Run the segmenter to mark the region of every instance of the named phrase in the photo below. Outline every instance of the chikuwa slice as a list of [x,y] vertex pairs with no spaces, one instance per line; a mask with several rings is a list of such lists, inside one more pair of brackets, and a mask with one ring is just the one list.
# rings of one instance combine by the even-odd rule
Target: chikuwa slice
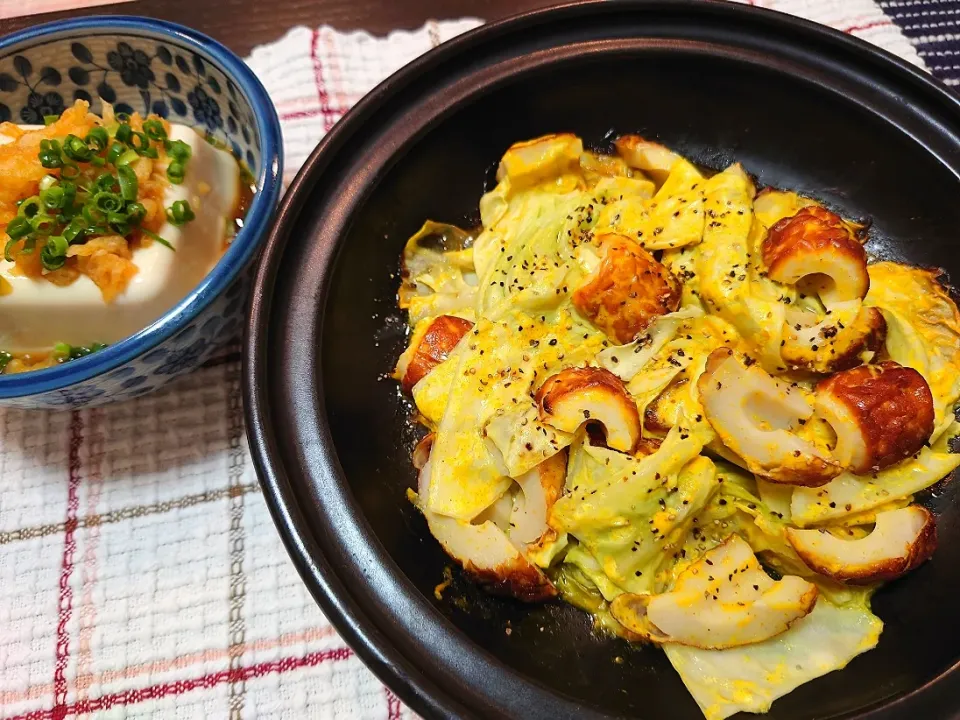
[[875,365],[865,365],[837,373],[819,383],[814,397],[817,414],[829,422],[838,436],[833,455],[841,464],[856,474],[865,474],[884,469],[918,453],[930,438],[933,431],[935,414],[932,393],[926,381],[920,373],[889,360]]
[[614,617],[630,631],[657,643],[675,643],[706,649],[722,649],[762,642],[783,632],[813,609],[818,596],[817,586],[797,576],[786,576],[776,582],[762,569],[749,544],[737,535],[732,535],[719,546],[709,551],[682,572],[670,592],[656,595],[622,594],[613,601],[611,608]]
[[593,367],[566,369],[548,378],[536,393],[536,400],[541,421],[561,431],[573,433],[584,423],[597,422],[604,426],[607,444],[610,448],[624,452],[632,452],[641,436],[641,422],[636,404],[619,378],[606,369]]
[[742,458],[750,471],[772,481],[794,485],[815,486],[824,485],[843,470],[828,454],[797,434],[794,430],[813,415],[813,410],[798,390],[768,374],[757,365],[745,366],[729,348],[719,348],[709,355],[705,371],[698,380],[700,398],[707,418],[724,445]]
[[[468,522],[431,512],[421,503],[421,507],[432,535],[438,540],[448,555],[460,564],[468,575],[491,592],[530,602],[546,600],[556,596],[556,589],[543,572],[532,563],[509,537],[505,531],[492,520],[485,520],[475,523]],[[422,463],[419,469],[418,492],[420,498],[428,498],[432,466],[429,455],[434,435],[427,435],[414,452],[415,465]],[[552,479],[544,482],[555,481],[558,468],[554,465],[548,465],[543,472]],[[530,530],[536,524],[536,517],[541,514],[528,507],[525,512],[532,516],[529,520]],[[528,500],[537,497],[532,491]],[[547,510],[543,507],[542,514],[545,518]],[[547,491],[540,497],[546,500]],[[540,473],[536,468],[530,473]]]
[[911,505],[904,508],[878,513],[873,531],[862,539],[848,540],[836,536],[824,529],[786,529],[786,537],[805,563],[816,572],[842,582],[853,584],[868,584],[894,579],[916,568],[933,554],[937,543],[936,523],[931,513],[921,506]]

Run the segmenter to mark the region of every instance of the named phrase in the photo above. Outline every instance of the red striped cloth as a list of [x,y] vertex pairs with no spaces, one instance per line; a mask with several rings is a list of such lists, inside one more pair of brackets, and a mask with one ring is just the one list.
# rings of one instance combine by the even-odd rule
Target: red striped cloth
[[[413,715],[369,673],[333,630],[303,586],[276,533],[252,471],[243,430],[238,358],[229,354],[160,392],[118,405],[74,413],[0,411],[0,717],[39,718],[108,715],[128,717],[310,717],[391,719]],[[392,71],[442,41],[477,24],[478,20],[426,24],[423,29],[378,38],[365,34],[295,28],[277,43],[256,49],[248,60],[275,99],[283,125],[289,178],[319,139],[361,96]],[[919,58],[897,29],[871,1],[759,0],[753,3],[795,12],[856,33],[918,63]]]

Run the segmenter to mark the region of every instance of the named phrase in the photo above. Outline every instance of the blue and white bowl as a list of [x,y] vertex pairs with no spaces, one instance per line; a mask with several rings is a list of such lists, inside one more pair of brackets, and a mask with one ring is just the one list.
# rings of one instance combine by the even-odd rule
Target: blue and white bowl
[[240,231],[219,263],[190,294],[158,320],[141,331],[94,354],[47,369],[12,375],[0,375],[0,405],[30,408],[81,408],[141,395],[202,364],[225,341],[237,336],[247,304],[247,270],[259,254],[281,189],[282,143],[277,113],[262,84],[241,59],[215,40],[183,26],[146,18],[102,16],[43,24],[0,39],[0,120],[24,124],[42,124],[44,116],[58,114],[78,99],[87,100],[98,113],[103,99],[120,111],[158,114],[174,122],[190,125],[223,143],[247,165],[256,180],[257,191]]

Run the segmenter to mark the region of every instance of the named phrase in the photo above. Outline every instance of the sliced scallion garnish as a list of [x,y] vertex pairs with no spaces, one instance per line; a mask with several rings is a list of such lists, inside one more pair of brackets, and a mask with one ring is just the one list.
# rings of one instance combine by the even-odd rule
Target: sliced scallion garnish
[[52,234],[56,224],[56,220],[48,214],[38,214],[29,220],[33,233],[40,236],[47,236]]
[[107,146],[109,142],[109,136],[105,129],[101,127],[94,127],[87,135],[85,138],[86,143],[98,152],[103,151]]
[[12,240],[18,240],[28,234],[31,230],[29,221],[24,215],[18,215],[11,220],[7,226],[7,233]]
[[[169,140],[164,122],[155,118],[144,120],[141,132],[131,127],[129,117],[118,112],[116,125],[94,127],[82,138],[71,133],[61,140],[45,138],[40,142],[38,158],[42,166],[55,171],[40,180],[38,194],[17,202],[17,214],[6,226],[8,239],[4,246],[4,258],[14,262],[17,254],[31,254],[39,249],[42,266],[50,272],[66,264],[69,247],[102,235],[118,234],[125,237],[136,230],[173,250],[171,242],[140,225],[147,217],[146,205],[139,201],[140,183],[132,164],[142,157],[153,159],[160,157],[159,148],[163,147],[168,155],[167,176],[171,183],[183,183],[187,162],[192,154],[190,146],[182,141]],[[187,200],[179,200],[166,209],[166,218],[176,226],[195,220],[195,213]],[[92,351],[87,348],[75,348],[65,345],[60,350],[74,357]]]
[[173,203],[171,207],[167,208],[166,213],[167,218],[170,223],[176,226],[180,226],[195,219],[195,215],[188,201],[184,200],[178,200]]
[[185,176],[185,169],[183,164],[179,161],[175,161],[170,163],[167,169],[167,177],[170,182],[174,184],[182,184]]
[[31,196],[22,202],[17,213],[28,219],[33,217],[42,211],[42,203],[39,196]]
[[47,210],[58,210],[62,208],[64,203],[64,190],[58,185],[54,185],[45,189],[41,190],[39,197]]
[[46,270],[56,270],[62,267],[66,261],[66,255],[69,245],[66,239],[62,236],[50,236],[40,255],[41,263]]
[[143,122],[143,131],[151,140],[158,141],[163,141],[168,137],[161,121],[152,119],[149,119]]
[[155,233],[143,227],[141,230],[142,233],[171,250],[175,251],[174,246],[167,240]]
[[135,172],[128,166],[121,166],[117,168],[120,192],[122,199],[127,202],[131,202],[136,201],[138,194],[138,180]]
[[78,162],[89,162],[93,155],[93,151],[84,140],[70,133],[65,139],[63,145],[63,154],[72,160]]
[[106,157],[106,162],[115,166],[117,161],[126,150],[125,146],[121,143],[115,141],[110,147]]

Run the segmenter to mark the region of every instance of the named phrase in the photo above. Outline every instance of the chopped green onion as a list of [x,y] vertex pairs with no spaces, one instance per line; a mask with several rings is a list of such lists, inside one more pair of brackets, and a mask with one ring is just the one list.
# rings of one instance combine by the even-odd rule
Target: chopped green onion
[[169,165],[166,172],[168,180],[172,183],[177,185],[182,184],[185,174],[185,166],[180,162],[175,161]]
[[61,236],[51,236],[48,240],[40,255],[41,263],[46,270],[55,270],[63,267],[66,261],[66,254],[68,247],[67,241]]
[[114,164],[118,167],[132,163],[140,157],[135,150],[129,149],[124,152],[118,159]]
[[55,344],[53,354],[55,359],[61,363],[78,359],[107,348],[107,344],[98,342],[93,343],[89,346],[72,346],[66,343],[61,342]]
[[82,212],[83,218],[88,224],[91,235],[96,234],[96,232],[93,226],[97,226],[105,220],[105,213],[98,209],[91,201],[83,205]]
[[40,191],[40,199],[48,210],[54,210],[63,208],[65,193],[61,187],[55,185]]
[[146,209],[144,205],[138,202],[133,202],[128,204],[126,209],[128,222],[134,225],[138,225],[142,221],[146,214]]
[[107,162],[115,165],[120,157],[126,150],[125,146],[118,142],[116,142],[111,145],[106,158]]
[[4,252],[4,257],[6,261],[10,262],[14,262],[16,258],[12,255],[12,251],[15,245],[19,242],[18,239],[11,238],[5,245]]
[[129,124],[131,118],[130,114],[123,112],[115,113],[115,117],[117,121],[123,124]]
[[176,140],[169,143],[167,150],[168,155],[175,160],[183,162],[189,159],[192,155],[192,151],[189,145],[185,142],[181,140]]
[[2,374],[6,367],[13,358],[12,354],[6,351],[0,351],[0,374]]
[[125,165],[117,168],[118,173],[120,193],[124,201],[131,202],[136,200],[138,195],[138,180],[134,171],[129,166]]
[[18,240],[28,234],[32,229],[29,222],[25,216],[15,216],[8,224],[6,230],[7,233],[12,240]]
[[154,119],[148,119],[143,122],[143,131],[151,140],[158,141],[163,141],[168,137],[161,121]]
[[113,231],[120,235],[125,236],[130,232],[130,226],[126,215],[118,212],[111,212],[107,214],[107,222]]
[[68,343],[59,342],[54,345],[53,354],[56,359],[61,362],[70,359],[72,348]]
[[92,146],[98,152],[103,151],[107,146],[109,142],[109,137],[105,129],[101,127],[95,127],[85,136],[85,142],[88,146]]
[[122,209],[124,204],[123,200],[118,194],[105,191],[99,191],[94,197],[92,201],[96,208],[104,213],[117,212]]
[[104,191],[113,192],[118,185],[117,177],[108,172],[104,172],[98,176],[94,182],[93,187],[96,191]]
[[93,151],[84,140],[75,135],[71,134],[65,138],[63,145],[63,153],[69,158],[78,162],[88,162],[93,156]]
[[33,233],[38,235],[45,236],[51,235],[56,224],[55,218],[45,214],[38,214],[29,220]]
[[133,131],[128,142],[128,143],[137,153],[142,155],[146,150],[150,148],[150,140],[145,133]]
[[19,214],[27,218],[31,218],[33,217],[42,210],[42,204],[39,196],[32,196],[21,202],[19,209]]
[[[132,129],[127,116],[118,113],[119,126],[93,127],[83,138],[70,133],[62,142],[55,139],[42,139],[38,156],[44,166],[60,171],[41,178],[39,194],[17,202],[18,214],[7,225],[8,240],[4,248],[4,258],[14,260],[16,255],[33,253],[40,249],[40,262],[48,272],[64,267],[70,245],[86,242],[92,236],[112,234],[128,235],[139,227],[143,237],[150,237],[173,251],[175,247],[164,238],[140,226],[148,214],[145,205],[138,201],[139,185],[137,174],[132,165],[140,157],[159,158],[158,143],[162,143],[169,153],[167,173],[173,183],[182,183],[186,164],[192,153],[189,145],[181,141],[169,141],[164,123],[156,118],[145,120],[142,132]],[[178,200],[165,210],[168,221],[178,226],[195,219],[195,214],[188,201]],[[61,342],[54,355],[62,361],[82,356],[105,347],[100,343],[87,347],[73,347]],[[81,169],[83,163],[110,170],[87,172]]]
[[173,203],[171,207],[166,209],[166,215],[169,222],[176,226],[180,226],[195,219],[195,215],[187,200],[178,200]]
[[175,251],[175,249],[171,243],[162,237],[145,228],[141,228],[141,232],[156,241],[163,245],[172,251]]
[[80,169],[78,165],[71,163],[64,163],[61,169],[61,178],[65,179],[74,180],[80,176]]
[[49,149],[41,149],[39,156],[40,163],[44,168],[51,169],[55,169],[61,167],[63,163],[63,159],[60,152]]
[[59,184],[59,186],[63,192],[63,202],[61,207],[65,212],[72,211],[72,207],[76,197],[77,187],[75,183],[68,181],[64,181]]
[[65,256],[68,250],[69,244],[63,236],[55,235],[57,236],[50,236],[47,241],[47,247],[53,254]]
[[54,123],[59,119],[59,115],[44,115],[44,123],[46,127]]
[[85,237],[85,232],[89,226],[83,218],[78,217],[71,220],[69,224],[63,229],[63,236],[69,244],[80,243]]

